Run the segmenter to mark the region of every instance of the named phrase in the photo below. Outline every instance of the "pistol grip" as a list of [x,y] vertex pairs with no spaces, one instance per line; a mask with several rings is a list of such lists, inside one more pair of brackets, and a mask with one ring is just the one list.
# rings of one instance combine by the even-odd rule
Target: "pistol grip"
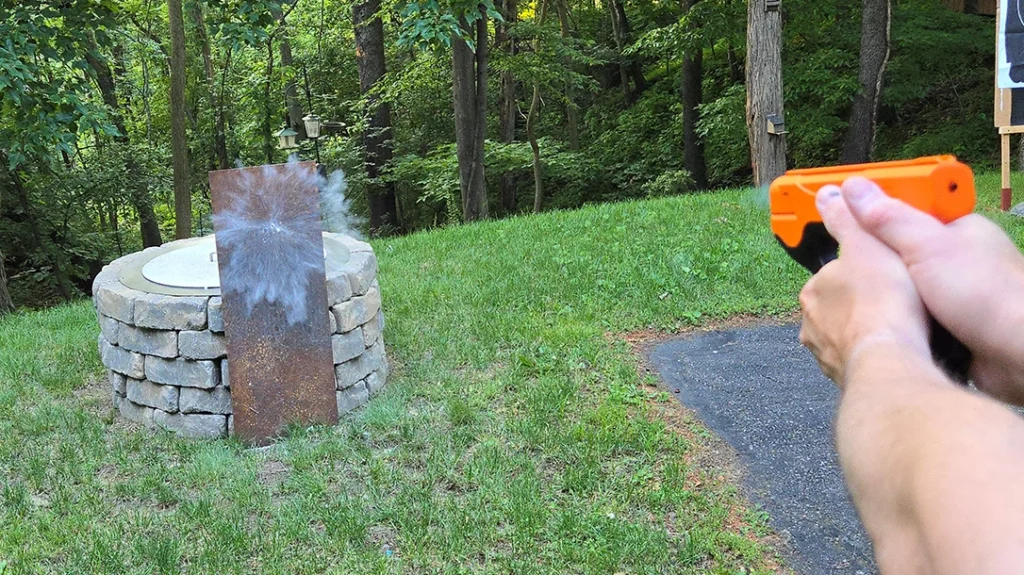
[[837,258],[838,254],[838,243],[828,232],[822,222],[813,222],[805,225],[800,243],[795,247],[788,246],[777,235],[776,238],[788,254],[796,261],[812,273],[816,273],[826,264]]
[[[960,341],[953,336],[948,330],[929,315],[930,347],[934,361],[956,382],[966,384],[968,380],[968,371],[973,359],[972,352]],[[794,248],[789,247],[777,237],[788,254],[812,273],[816,273],[825,265],[838,257],[838,244],[828,233],[824,225],[818,221],[805,226],[801,242]]]
[[959,340],[952,335],[948,330],[929,315],[930,339],[930,347],[933,359],[947,374],[951,378],[958,383],[964,384],[968,383],[968,372],[973,360],[972,352]]

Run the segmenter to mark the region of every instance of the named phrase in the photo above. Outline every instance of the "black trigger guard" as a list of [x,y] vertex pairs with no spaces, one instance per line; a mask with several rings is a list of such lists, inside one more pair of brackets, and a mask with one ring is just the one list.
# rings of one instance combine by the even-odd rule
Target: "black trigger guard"
[[815,222],[805,225],[801,239],[797,247],[789,247],[777,235],[776,238],[788,254],[798,263],[807,269],[813,274],[818,272],[824,265],[838,258],[838,243],[828,232],[823,223]]
[[[972,352],[929,314],[930,347],[934,361],[955,381],[964,384],[968,382],[968,372],[973,359]],[[813,222],[806,225],[800,242],[795,248],[787,246],[777,235],[776,238],[789,255],[798,263],[807,269],[813,274],[818,272],[824,265],[838,258],[838,244],[821,222]]]

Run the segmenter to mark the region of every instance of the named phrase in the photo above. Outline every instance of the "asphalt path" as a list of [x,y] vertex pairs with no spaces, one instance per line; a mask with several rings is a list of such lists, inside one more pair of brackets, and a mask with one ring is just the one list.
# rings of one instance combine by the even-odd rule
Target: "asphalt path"
[[839,394],[833,384],[821,374],[812,355],[797,343],[798,326],[787,325],[704,333],[671,340],[651,348],[648,358],[673,396],[690,409],[737,452],[743,472],[742,488],[749,499],[769,513],[772,525],[788,544],[783,553],[792,568],[803,574],[877,574],[870,544],[846,491],[834,449],[832,425]]

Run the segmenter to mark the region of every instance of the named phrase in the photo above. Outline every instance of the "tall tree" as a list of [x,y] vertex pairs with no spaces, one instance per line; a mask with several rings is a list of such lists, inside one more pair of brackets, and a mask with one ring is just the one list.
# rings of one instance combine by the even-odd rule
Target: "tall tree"
[[[0,317],[14,311],[15,307],[9,291],[7,278],[2,247],[0,247]],[[0,200],[4,199],[0,196]]]
[[870,162],[875,135],[885,69],[890,55],[891,0],[863,0],[859,72],[859,90],[854,99],[847,133],[840,160],[845,164]]
[[[703,80],[703,46],[698,44],[687,49],[683,59],[681,96],[683,111],[684,168],[689,172],[697,189],[706,189],[708,185],[703,141],[697,133],[697,124],[699,120],[699,108],[703,100],[702,84]],[[685,0],[687,15],[700,0]]]
[[280,39],[278,45],[282,72],[286,75],[285,88],[285,97],[289,127],[298,133],[297,141],[301,141],[306,139],[305,125],[303,121],[302,105],[299,96],[296,73],[293,67],[293,58],[290,40],[284,14],[275,9],[275,18],[279,23],[276,36]]
[[[500,72],[500,102],[499,107],[500,141],[504,143],[510,143],[515,141],[517,119],[519,115],[516,97],[516,81],[511,69],[507,68]],[[496,22],[495,46],[499,49],[504,50],[508,57],[514,57],[517,52],[517,45],[515,40],[510,36],[509,31],[518,18],[516,0],[502,0],[502,16],[503,22]],[[506,214],[514,213],[517,207],[516,188],[516,178],[514,172],[510,171],[500,175],[500,197],[502,208]]]
[[488,202],[484,172],[484,149],[486,122],[487,88],[487,13],[484,7],[480,6],[471,28],[465,17],[460,18],[460,25],[467,34],[475,32],[475,52],[463,38],[457,35],[452,37],[453,59],[453,88],[457,154],[459,167],[462,208],[465,222],[488,218]]
[[536,124],[539,119],[540,103],[540,90],[539,85],[535,83],[533,87],[533,92],[530,109],[528,114],[526,130],[533,157],[534,197],[534,203],[533,212],[538,213],[542,210],[543,196],[543,186],[541,164],[539,147],[536,135]]
[[767,10],[765,2],[749,1],[748,6],[746,78],[747,97],[746,104],[748,135],[755,186],[766,186],[776,177],[784,173],[786,166],[785,135],[769,134],[767,128],[768,116],[773,115],[783,118],[783,96],[781,54],[782,40],[782,24],[780,10]]
[[[541,213],[543,202],[543,187],[542,170],[539,146],[536,134],[536,125],[539,119],[541,100],[539,79],[534,79],[532,97],[526,124],[526,133],[528,141],[531,147],[534,185],[534,204],[533,209],[534,213]],[[535,16],[538,27],[542,27],[545,21],[546,9],[548,2],[541,0]],[[539,37],[533,43],[534,53],[540,52],[543,40]],[[557,3],[560,0],[553,0]]]
[[263,101],[262,128],[261,132],[263,141],[263,151],[267,164],[272,164],[276,161],[274,157],[275,149],[272,133],[273,135],[275,108],[274,102],[272,98],[272,90],[274,70],[274,60],[273,37],[268,37],[266,41],[267,59],[263,93]]
[[[86,53],[85,58],[95,75],[104,102],[111,112],[114,125],[118,132],[115,141],[125,145],[129,144],[130,140],[118,100],[114,77],[107,62],[102,60],[95,44],[90,41],[90,50]],[[132,203],[139,217],[141,237],[144,247],[158,246],[163,243],[158,222],[154,210],[151,196],[145,182],[136,182],[131,193]],[[132,155],[128,153],[125,163],[126,173],[136,173],[138,166]],[[116,225],[116,215],[112,222]]]
[[186,130],[186,103],[185,98],[186,72],[184,26],[181,0],[168,0],[169,26],[171,43],[170,66],[170,103],[172,167],[173,189],[176,225],[175,239],[191,238],[192,230],[191,197],[189,183],[189,169],[188,146]]
[[211,47],[201,3],[197,1],[192,4],[192,17],[200,45],[204,66],[204,74],[208,94],[210,111],[213,115],[215,128],[214,139],[214,156],[217,169],[228,169],[229,163],[226,142],[224,112],[217,86]]
[[383,24],[379,14],[381,0],[367,0],[353,6],[357,63],[361,91],[367,101],[369,117],[367,129],[363,132],[364,162],[371,184],[368,188],[368,202],[370,210],[370,228],[372,235],[398,228],[397,207],[394,183],[390,181],[384,182],[380,181],[381,169],[392,160],[392,134],[390,105],[383,101],[375,89],[385,74],[386,70]]
[[617,4],[614,0],[607,0],[607,5],[611,21],[613,38],[619,55],[618,68],[620,80],[620,86],[622,90],[624,101],[627,107],[631,106],[634,99],[634,95],[629,86],[629,72],[627,63],[622,53],[625,49],[626,45],[626,41]]
[[[565,107],[566,129],[570,149],[579,151],[578,116],[575,101],[575,91],[571,80],[567,79],[564,86],[566,103]],[[566,0],[554,0],[559,21],[560,33],[564,43],[570,38],[572,32],[569,22],[569,9]],[[572,66],[571,60],[567,59],[566,66]]]
[[14,311],[15,307],[9,292],[8,283],[4,262],[4,255],[1,247],[0,250],[0,317]]

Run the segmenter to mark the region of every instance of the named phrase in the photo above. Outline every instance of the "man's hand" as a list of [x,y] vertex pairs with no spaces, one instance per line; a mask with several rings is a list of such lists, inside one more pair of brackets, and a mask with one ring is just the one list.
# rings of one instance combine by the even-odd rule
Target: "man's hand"
[[846,203],[862,229],[897,253],[905,265],[923,302],[934,317],[973,352],[974,360],[970,376],[979,389],[1001,400],[1024,405],[1024,286],[1024,259],[1010,240],[998,226],[981,216],[972,214],[945,225],[930,216],[886,195],[870,180],[852,180],[841,189]]
[[[845,386],[845,369],[862,349],[876,344],[899,347],[909,353],[918,354],[930,361],[926,313],[924,307],[904,264],[895,252],[863,230],[848,210],[839,187],[827,185],[817,193],[817,208],[829,233],[839,242],[841,251],[839,259],[824,266],[805,286],[800,297],[804,319],[799,340],[815,354],[824,373],[841,387]],[[852,178],[842,185],[848,196],[856,187],[868,184],[867,180]]]

